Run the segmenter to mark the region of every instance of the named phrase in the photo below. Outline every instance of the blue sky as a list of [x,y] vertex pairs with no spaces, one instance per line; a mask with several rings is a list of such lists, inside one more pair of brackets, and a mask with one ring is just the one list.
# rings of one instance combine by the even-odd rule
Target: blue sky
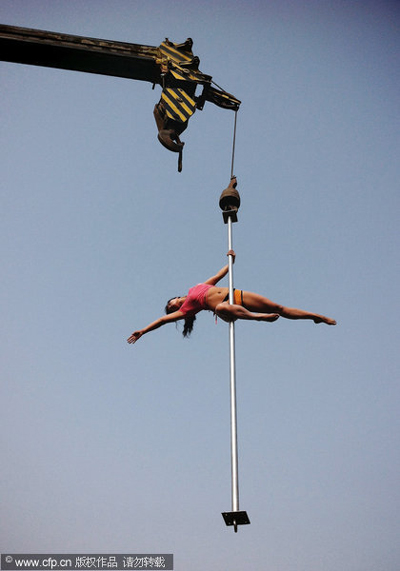
[[161,315],[166,300],[215,273],[226,261],[227,235],[217,200],[229,181],[234,114],[209,104],[195,114],[182,138],[185,142],[183,173],[177,173],[176,158],[158,143],[152,112],[161,90],[143,82],[0,62],[1,250],[2,266],[1,299],[1,553],[174,553],[176,569],[315,571],[395,571],[399,564],[399,354],[398,350],[399,74],[399,4],[395,2],[320,1],[174,2],[1,0],[0,23],[156,46],[167,37],[178,43],[192,36],[202,71],[242,101],[238,117],[235,169],[242,203],[233,232],[236,286],[261,293],[280,303],[323,313],[338,320],[337,328],[281,319],[272,324],[242,322],[236,325],[240,509],[246,509],[252,522],[235,533],[224,525],[221,512],[230,510],[229,347],[227,326],[206,313],[199,315],[191,340],[184,340],[174,325],[163,327],[129,347],[126,337]]

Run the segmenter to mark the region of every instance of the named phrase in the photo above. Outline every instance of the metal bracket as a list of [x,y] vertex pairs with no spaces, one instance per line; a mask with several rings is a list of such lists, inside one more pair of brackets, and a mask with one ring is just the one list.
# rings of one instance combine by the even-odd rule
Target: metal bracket
[[227,224],[229,219],[230,217],[232,222],[233,223],[238,221],[237,212],[238,209],[236,207],[235,209],[225,210],[222,212],[224,223]]
[[237,531],[237,525],[243,525],[250,524],[250,521],[246,511],[237,511],[235,512],[223,512],[222,515],[224,519],[227,526],[234,526],[235,533]]

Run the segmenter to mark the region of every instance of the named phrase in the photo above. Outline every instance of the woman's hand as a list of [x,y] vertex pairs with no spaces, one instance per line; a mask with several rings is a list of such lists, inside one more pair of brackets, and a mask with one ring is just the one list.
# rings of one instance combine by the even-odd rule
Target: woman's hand
[[235,262],[235,258],[236,254],[235,254],[234,250],[230,250],[227,252],[227,256],[230,256],[231,254],[232,258],[233,263]]
[[135,331],[127,340],[127,341],[129,344],[133,344],[144,334],[140,331]]

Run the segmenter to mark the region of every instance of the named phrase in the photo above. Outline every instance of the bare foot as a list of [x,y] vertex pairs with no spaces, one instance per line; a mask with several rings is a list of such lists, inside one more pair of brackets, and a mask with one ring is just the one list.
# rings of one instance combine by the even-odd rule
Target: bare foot
[[336,321],[333,319],[320,315],[318,315],[313,319],[314,323],[318,324],[319,323],[324,323],[330,325],[336,325]]

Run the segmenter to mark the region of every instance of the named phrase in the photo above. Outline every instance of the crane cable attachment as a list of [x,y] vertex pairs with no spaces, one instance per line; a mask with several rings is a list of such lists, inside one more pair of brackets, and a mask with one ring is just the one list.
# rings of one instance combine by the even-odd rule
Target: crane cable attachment
[[236,139],[237,119],[237,111],[235,111],[234,127],[232,148],[231,163],[231,176],[229,185],[222,193],[220,197],[219,204],[223,214],[224,223],[227,224],[230,219],[233,222],[237,222],[237,212],[240,206],[240,196],[238,190],[236,189],[237,183],[236,177],[233,173],[235,154]]

